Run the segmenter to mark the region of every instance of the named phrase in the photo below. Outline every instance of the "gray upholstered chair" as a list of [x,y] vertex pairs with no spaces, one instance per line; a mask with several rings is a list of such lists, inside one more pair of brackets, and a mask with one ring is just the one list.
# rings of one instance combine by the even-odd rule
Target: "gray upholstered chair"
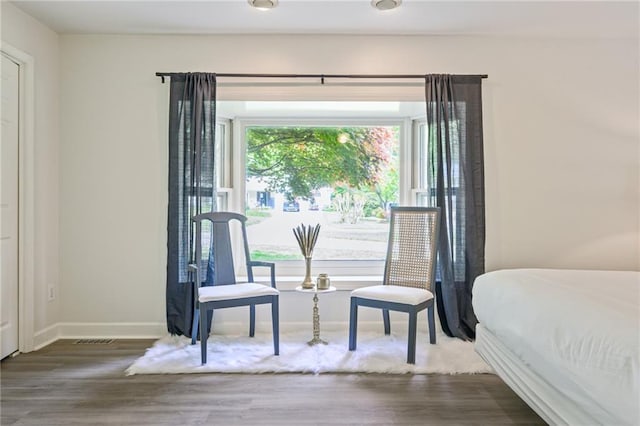
[[[201,357],[202,364],[207,363],[207,342],[209,331],[208,321],[212,321],[214,309],[242,306],[250,306],[249,336],[253,337],[255,332],[255,304],[271,304],[274,355],[279,355],[279,292],[276,287],[275,278],[275,265],[270,262],[251,261],[246,230],[246,217],[240,214],[228,212],[211,212],[198,215],[192,219],[196,226],[195,259],[202,259],[203,234],[211,256],[205,256],[208,260],[205,265],[188,265],[193,276],[195,291],[192,330],[192,344],[195,344],[199,323],[200,327]],[[237,219],[241,227],[248,282],[238,283],[235,275],[230,233],[230,223]],[[253,267],[270,267],[271,286],[254,283]],[[203,229],[203,222],[210,222],[211,226]]]
[[357,329],[358,307],[362,306],[382,309],[385,335],[390,335],[390,327],[389,310],[408,313],[408,348],[407,363],[414,364],[415,360],[417,328],[417,313],[428,308],[428,323],[431,344],[435,344],[434,286],[439,228],[439,208],[413,207],[395,207],[391,211],[389,239],[382,285],[370,286],[357,289],[351,292],[349,335],[349,350],[356,350],[357,342]]

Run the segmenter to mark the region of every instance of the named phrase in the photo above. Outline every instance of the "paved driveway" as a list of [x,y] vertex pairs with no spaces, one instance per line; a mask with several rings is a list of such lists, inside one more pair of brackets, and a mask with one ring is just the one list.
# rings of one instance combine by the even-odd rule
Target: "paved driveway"
[[272,252],[300,255],[300,251],[292,229],[300,224],[313,225],[320,223],[321,227],[313,258],[317,260],[336,259],[340,260],[353,259],[384,259],[386,252],[386,247],[388,231],[388,222],[369,219],[363,220],[356,225],[339,223],[339,214],[332,212],[303,210],[299,212],[284,212],[275,210],[271,212],[272,216],[257,224],[248,226],[249,238],[251,249]]

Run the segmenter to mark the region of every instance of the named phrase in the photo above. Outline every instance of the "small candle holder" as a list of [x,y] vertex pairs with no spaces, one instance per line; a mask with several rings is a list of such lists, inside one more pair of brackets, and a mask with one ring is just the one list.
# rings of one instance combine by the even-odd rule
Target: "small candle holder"
[[330,279],[327,273],[320,273],[317,278],[316,282],[316,286],[317,290],[326,290],[330,288]]

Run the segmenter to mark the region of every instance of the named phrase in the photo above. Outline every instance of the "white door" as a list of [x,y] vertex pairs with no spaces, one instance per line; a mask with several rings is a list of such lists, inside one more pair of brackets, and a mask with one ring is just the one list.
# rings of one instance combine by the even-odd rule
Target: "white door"
[[2,128],[0,158],[1,185],[0,190],[0,255],[1,259],[0,274],[0,296],[1,300],[0,313],[0,341],[1,349],[0,358],[4,358],[18,350],[18,173],[19,113],[19,65],[2,53],[1,61],[2,67],[0,87],[1,97],[1,123]]

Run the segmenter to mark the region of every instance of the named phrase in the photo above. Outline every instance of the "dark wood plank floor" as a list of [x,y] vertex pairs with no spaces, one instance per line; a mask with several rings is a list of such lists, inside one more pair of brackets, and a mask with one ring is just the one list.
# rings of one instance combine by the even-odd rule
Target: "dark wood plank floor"
[[110,344],[78,345],[69,340],[61,340],[38,351],[3,360],[0,373],[1,389],[1,425],[190,425],[205,424],[228,425],[238,424],[249,425],[468,425],[545,424],[542,420],[495,375],[465,375],[275,374],[250,375],[232,374],[147,375],[124,376],[124,370],[152,344],[152,340],[118,340]]

